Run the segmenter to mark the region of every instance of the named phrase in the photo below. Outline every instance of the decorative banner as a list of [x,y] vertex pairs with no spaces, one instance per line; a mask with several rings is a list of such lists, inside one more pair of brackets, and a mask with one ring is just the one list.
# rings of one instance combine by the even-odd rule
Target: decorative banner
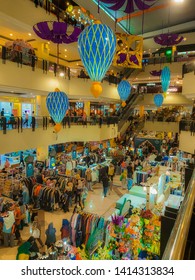
[[49,164],[49,168],[52,169],[56,166],[56,161],[55,157],[50,157]]
[[69,101],[67,96],[64,92],[60,92],[59,89],[55,89],[55,91],[48,94],[46,101],[47,108],[52,118],[56,124],[54,128],[56,133],[60,131],[61,127],[61,122],[63,119],[69,106]]
[[154,97],[154,104],[158,107],[160,107],[163,103],[164,99],[162,95],[160,94],[156,94]]
[[77,158],[77,153],[74,149],[72,152],[72,158],[73,160]]
[[156,1],[157,0],[98,0],[106,4],[110,4],[110,6],[105,6],[108,8],[112,10],[116,11],[120,10],[123,6],[124,5],[126,6],[124,12],[128,14],[132,13],[136,10],[145,10],[150,8]]
[[28,178],[29,177],[33,177],[34,175],[34,168],[33,163],[27,163],[26,166],[26,177]]
[[171,74],[169,67],[165,66],[162,71],[161,76],[161,81],[163,93],[166,93],[168,89],[170,84]]
[[161,150],[161,148],[162,140],[158,139],[148,138],[135,138],[134,143],[135,149],[144,147],[146,144],[151,147],[154,151],[154,152],[156,151],[160,152]]
[[116,53],[113,61],[113,65],[115,66],[119,66],[127,68],[142,68],[143,48],[143,37],[134,35],[129,35],[120,33],[116,33],[117,40]]
[[115,53],[116,47],[116,38],[111,28],[104,24],[100,24],[96,23],[85,28],[79,37],[78,42],[78,48],[81,59],[84,65],[91,80],[94,81],[91,90],[92,94],[97,97],[101,94],[102,90],[101,82],[110,66],[112,62]]
[[154,41],[158,44],[162,46],[166,46],[168,47],[176,45],[183,41],[184,37],[180,36],[179,34],[173,33],[172,34],[168,33],[166,34],[161,34],[154,37]]

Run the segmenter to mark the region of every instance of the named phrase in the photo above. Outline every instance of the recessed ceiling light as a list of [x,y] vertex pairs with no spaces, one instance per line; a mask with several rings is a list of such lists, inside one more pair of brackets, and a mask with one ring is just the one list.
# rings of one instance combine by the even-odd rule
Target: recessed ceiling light
[[64,77],[64,73],[62,72],[60,72],[59,76],[62,77]]
[[174,2],[179,3],[183,3],[185,1],[183,0],[174,0]]
[[49,40],[47,43],[50,44]]
[[66,52],[67,50],[68,49],[63,50]]
[[183,41],[186,41],[187,40],[186,36],[184,39],[183,37]]
[[67,55],[64,56],[67,57]]
[[33,34],[29,33],[27,34],[30,36]]
[[10,32],[10,36],[13,36],[12,32],[11,34]]

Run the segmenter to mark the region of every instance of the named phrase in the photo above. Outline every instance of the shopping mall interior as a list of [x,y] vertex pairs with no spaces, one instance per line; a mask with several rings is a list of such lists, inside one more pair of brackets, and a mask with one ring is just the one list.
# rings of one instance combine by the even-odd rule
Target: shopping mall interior
[[195,260],[195,213],[194,209],[195,193],[195,11],[194,0],[87,0],[24,0],[6,1],[0,0],[0,160],[0,260],[184,260]]

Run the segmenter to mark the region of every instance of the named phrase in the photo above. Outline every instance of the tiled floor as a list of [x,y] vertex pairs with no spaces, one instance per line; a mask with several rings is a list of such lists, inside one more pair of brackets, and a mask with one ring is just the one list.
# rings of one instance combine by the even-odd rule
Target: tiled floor
[[[122,190],[120,186],[119,176],[115,176],[114,181],[114,186],[112,192],[107,197],[103,197],[103,192],[102,184],[98,183],[94,185],[94,192],[89,192],[86,203],[85,211],[92,213],[97,213],[95,214],[101,215],[107,218],[112,214],[112,209],[114,211],[115,203],[123,194],[127,192],[126,190]],[[65,218],[69,220],[72,214],[72,212],[65,213],[61,210],[57,210],[53,212],[44,212],[45,218],[45,222],[44,226],[46,230],[49,223],[53,221],[53,224],[56,229],[56,235],[57,239],[60,239],[60,230],[63,218]],[[14,248],[0,246],[0,260],[15,260],[18,246],[12,247]],[[30,236],[30,227],[25,227],[21,232],[21,236],[23,241],[27,240]],[[73,211],[73,208],[69,209]]]

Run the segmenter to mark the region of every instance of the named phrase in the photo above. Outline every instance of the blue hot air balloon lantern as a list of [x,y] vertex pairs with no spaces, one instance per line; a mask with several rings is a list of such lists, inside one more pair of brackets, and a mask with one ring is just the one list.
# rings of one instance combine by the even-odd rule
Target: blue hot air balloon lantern
[[156,94],[154,97],[154,102],[157,107],[160,107],[163,103],[164,99],[162,95],[160,94]]
[[168,89],[170,84],[171,74],[169,67],[167,67],[167,66],[163,68],[161,75],[161,81],[163,93],[164,97],[166,97],[167,91]]
[[56,124],[55,123],[54,129],[56,133],[60,131],[61,129],[61,123],[68,109],[69,105],[69,101],[67,96],[63,91],[62,93],[59,89],[55,89],[55,91],[48,94],[46,101],[46,105],[50,115]]
[[131,90],[131,85],[128,81],[124,80],[122,80],[118,85],[117,89],[121,100],[122,100],[122,106],[124,107],[126,104],[126,102],[125,102],[128,98],[130,94]]
[[97,22],[97,23],[91,25],[85,28],[79,36],[78,41],[78,48],[81,59],[86,70],[90,78],[93,82],[91,89],[92,94],[97,98],[101,94],[102,90],[101,82],[110,66],[112,62],[115,53],[116,47],[116,38],[111,28],[106,25]]

